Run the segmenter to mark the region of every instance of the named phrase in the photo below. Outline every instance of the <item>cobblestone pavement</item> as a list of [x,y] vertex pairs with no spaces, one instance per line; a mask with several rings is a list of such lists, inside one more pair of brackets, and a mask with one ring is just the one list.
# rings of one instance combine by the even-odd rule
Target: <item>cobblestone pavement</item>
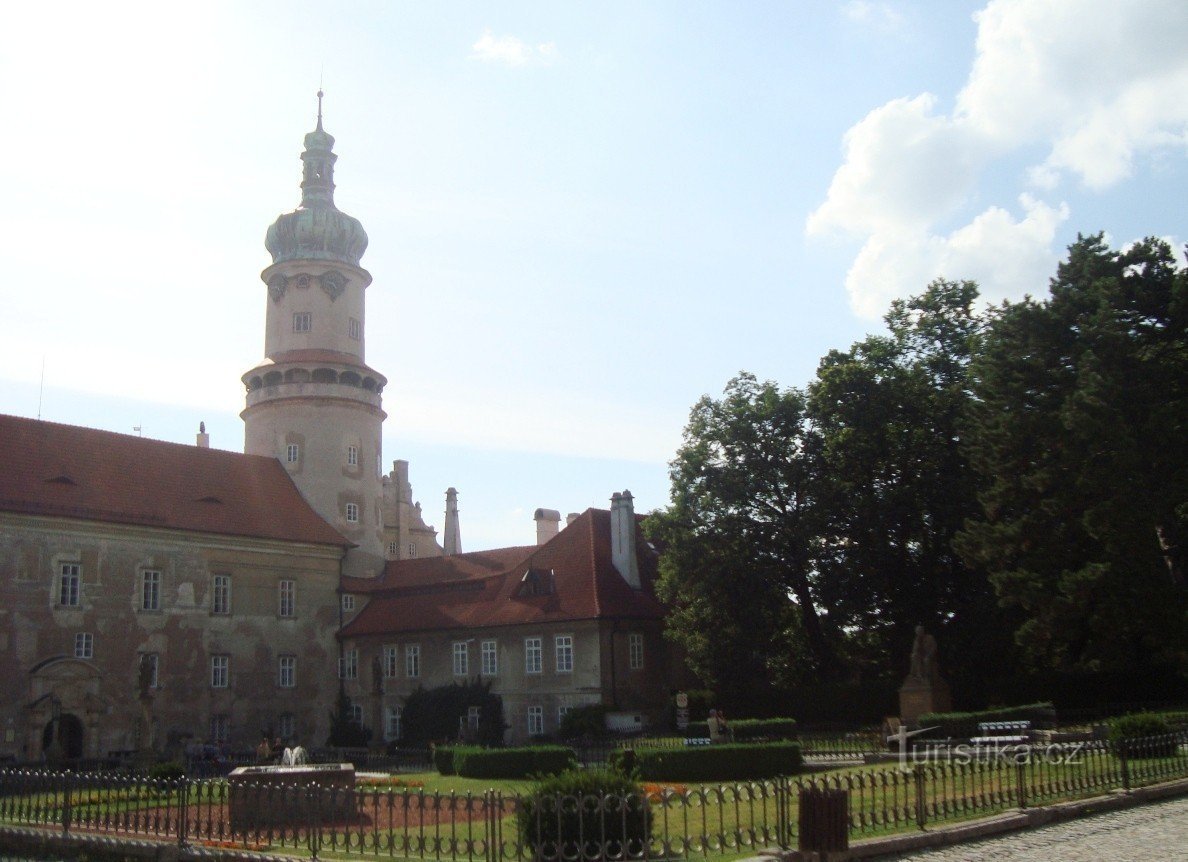
[[1188,862],[1188,799],[1177,799],[1084,818],[966,844],[905,854],[885,858],[917,862],[1043,862],[1178,862]]

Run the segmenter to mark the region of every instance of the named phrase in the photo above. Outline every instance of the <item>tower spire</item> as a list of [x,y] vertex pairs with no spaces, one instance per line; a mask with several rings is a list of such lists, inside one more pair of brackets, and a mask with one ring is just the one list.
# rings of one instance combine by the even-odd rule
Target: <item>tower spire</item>
[[318,107],[317,114],[317,130],[322,132],[322,102],[324,94],[321,88],[317,92]]

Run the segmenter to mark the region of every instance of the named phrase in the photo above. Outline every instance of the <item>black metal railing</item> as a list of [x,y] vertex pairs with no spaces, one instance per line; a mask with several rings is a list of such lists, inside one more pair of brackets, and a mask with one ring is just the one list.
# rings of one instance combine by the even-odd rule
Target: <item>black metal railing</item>
[[645,783],[635,795],[543,796],[505,792],[448,793],[361,784],[345,787],[249,784],[221,779],[152,780],[120,774],[0,769],[0,822],[76,834],[152,839],[197,845],[282,852],[475,862],[668,859],[735,856],[768,848],[790,849],[798,845],[803,797],[842,801],[850,838],[869,837],[1188,777],[1188,732],[1115,744],[952,746],[907,751],[897,766],[708,786]]

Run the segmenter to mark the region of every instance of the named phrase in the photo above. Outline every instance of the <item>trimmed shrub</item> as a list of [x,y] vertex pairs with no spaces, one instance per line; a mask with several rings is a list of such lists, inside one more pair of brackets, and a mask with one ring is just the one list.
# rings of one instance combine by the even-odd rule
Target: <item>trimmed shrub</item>
[[781,718],[783,719],[756,719],[728,720],[728,728],[734,741],[738,742],[763,739],[791,739],[795,737],[797,722],[793,719]]
[[606,719],[607,708],[600,704],[591,704],[570,709],[561,720],[558,732],[558,736],[562,739],[575,739],[584,737],[599,738],[607,736]]
[[640,780],[695,782],[763,779],[796,773],[803,764],[800,745],[790,742],[778,742],[769,744],[739,743],[682,748],[656,749],[643,748],[635,750],[636,771]]
[[1050,701],[1017,706],[969,712],[929,713],[921,715],[918,720],[921,726],[938,726],[930,735],[944,737],[973,737],[979,735],[979,723],[1002,721],[1030,721],[1034,727],[1053,726],[1055,721],[1055,709]]
[[1121,755],[1134,758],[1151,757],[1170,757],[1176,754],[1178,746],[1177,740],[1172,735],[1172,729],[1164,717],[1150,713],[1132,713],[1109,720],[1109,740]]
[[532,849],[534,858],[575,859],[598,858],[641,858],[651,837],[651,815],[643,789],[630,778],[618,772],[598,770],[573,770],[543,780],[534,787],[516,816],[521,844]]
[[452,746],[436,746],[433,750],[433,762],[435,767],[441,775],[455,775],[454,754],[455,748]]
[[155,780],[171,781],[185,778],[185,765],[178,761],[166,761],[154,764],[150,767],[147,774],[148,778]]
[[472,778],[523,778],[531,776],[557,774],[573,768],[576,764],[576,755],[571,749],[561,746],[533,746],[518,748],[488,749],[465,747],[455,748],[453,765],[456,775]]
[[691,721],[683,733],[685,738],[709,738],[709,733],[708,726],[706,721]]

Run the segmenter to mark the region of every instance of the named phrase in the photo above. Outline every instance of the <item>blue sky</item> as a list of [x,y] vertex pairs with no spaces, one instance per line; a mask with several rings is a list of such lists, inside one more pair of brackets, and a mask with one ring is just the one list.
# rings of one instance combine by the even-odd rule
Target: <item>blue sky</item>
[[917,292],[934,276],[977,279],[991,300],[1039,293],[1075,234],[1104,230],[1119,245],[1153,233],[1184,245],[1183,202],[1188,184],[1188,6],[1180,0],[851,2],[370,3],[26,4],[8,13],[0,42],[5,207],[0,208],[0,411],[190,443],[201,419],[220,448],[242,449],[242,373],[263,358],[265,228],[298,201],[300,139],[313,125],[319,79],[324,87],[326,128],[337,138],[337,205],[362,221],[370,237],[366,359],[387,377],[384,459],[406,458],[428,521],[441,526],[445,487],[459,488],[464,549],[532,542],[534,507],[581,511],[628,487],[643,510],[667,503],[667,469],[691,405],[742,369],[787,385],[805,385],[823,354],[878,330],[889,299]]

